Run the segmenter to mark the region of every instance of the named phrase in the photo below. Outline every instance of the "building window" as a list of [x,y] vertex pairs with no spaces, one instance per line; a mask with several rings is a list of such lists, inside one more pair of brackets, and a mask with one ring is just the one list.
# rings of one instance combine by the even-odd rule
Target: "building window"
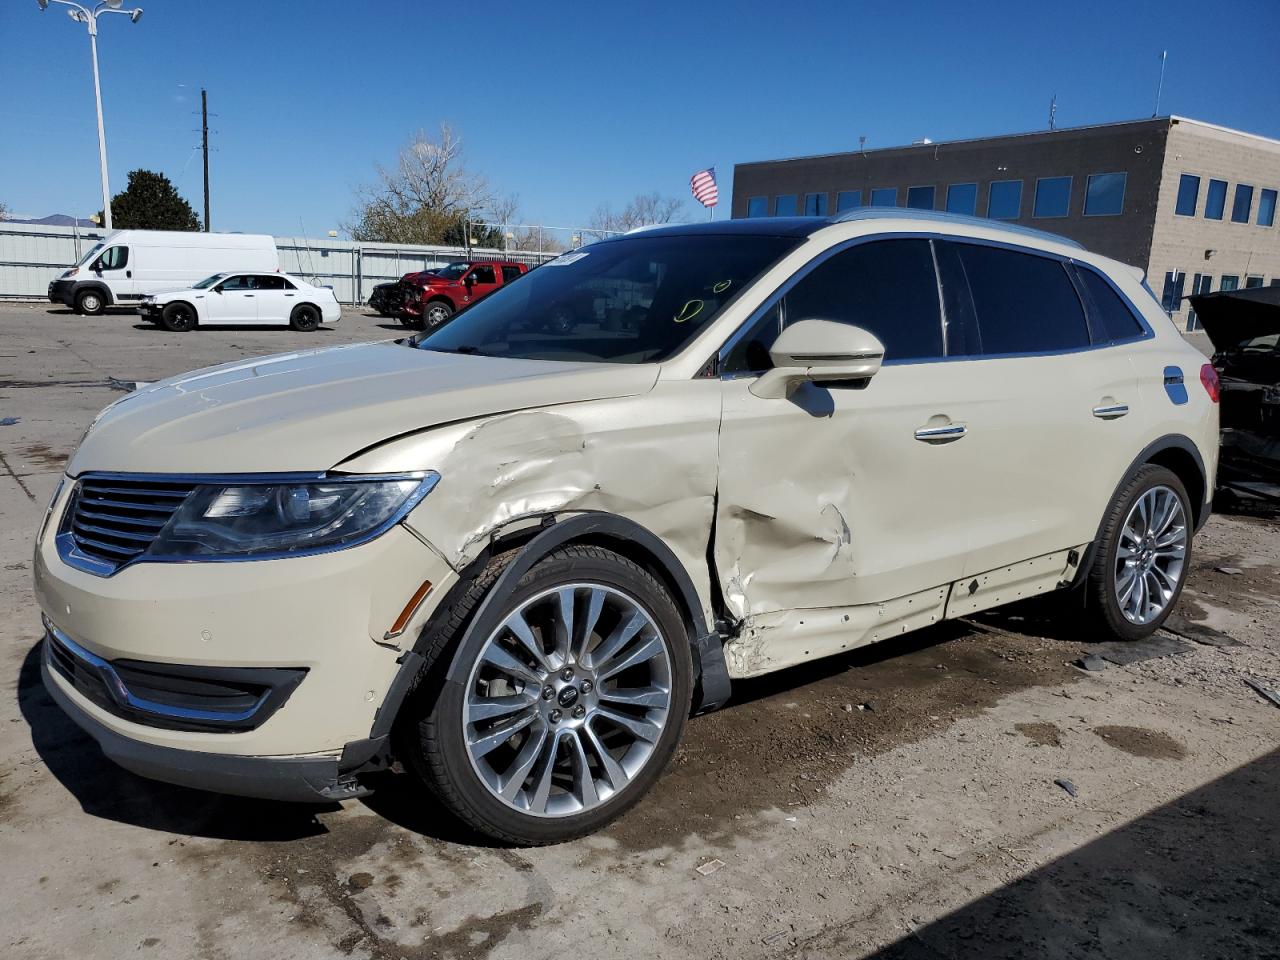
[[1274,225],[1274,221],[1277,201],[1277,191],[1273,189],[1261,189],[1259,199],[1257,221],[1258,226],[1270,227]]
[[973,183],[951,184],[947,190],[946,211],[952,213],[973,216],[976,212],[977,183]]
[[1091,175],[1087,178],[1084,216],[1106,216],[1122,214],[1127,177],[1126,172]]
[[1185,273],[1180,271],[1172,271],[1165,274],[1163,294],[1161,304],[1166,313],[1171,315],[1180,309],[1185,279]]
[[838,192],[837,197],[837,212],[860,208],[862,205],[862,190],[846,190]]
[[1252,204],[1254,188],[1250,185],[1238,183],[1235,192],[1231,217],[1231,221],[1237,223],[1248,223]]
[[906,205],[909,208],[933,210],[935,203],[935,187],[931,185],[908,187]]
[[1006,181],[995,181],[990,184],[987,217],[995,219],[1017,219],[1020,215],[1022,180],[1008,180]]
[[870,206],[879,206],[892,207],[897,205],[897,188],[876,188],[871,190],[870,195]]
[[1245,288],[1248,289],[1256,288],[1264,286],[1264,278],[1261,276],[1251,275],[1245,277]]
[[774,215],[779,217],[786,216],[795,216],[797,212],[797,199],[796,195],[779,195],[775,199]]
[[1061,177],[1041,178],[1037,179],[1033,210],[1033,216],[1037,218],[1059,218],[1068,216],[1072,181],[1072,177]]
[[[1212,275],[1200,274],[1194,274],[1191,290],[1191,296],[1195,296],[1210,293],[1212,289]],[[1193,307],[1189,307],[1188,318],[1186,328],[1188,332],[1199,328],[1197,316]]]
[[1221,180],[1211,179],[1208,185],[1204,216],[1207,219],[1221,220],[1223,216],[1227,189],[1227,183]]
[[768,213],[768,197],[764,196],[758,196],[748,198],[747,218],[767,217]]
[[1175,215],[1194,217],[1198,201],[1201,178],[1199,176],[1183,173],[1180,178],[1175,211]]
[[1231,275],[1223,275],[1220,285],[1220,292],[1234,291],[1239,288],[1239,277]]
[[807,216],[826,216],[828,209],[828,196],[826,192],[820,193],[809,193],[805,195],[805,201],[804,214]]

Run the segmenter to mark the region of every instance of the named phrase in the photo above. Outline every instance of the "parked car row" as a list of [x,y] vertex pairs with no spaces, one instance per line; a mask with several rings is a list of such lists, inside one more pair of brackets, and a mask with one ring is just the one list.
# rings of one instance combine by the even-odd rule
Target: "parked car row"
[[137,230],[114,231],[91,249],[76,263],[49,284],[49,302],[64,304],[85,315],[100,315],[110,306],[134,306],[144,317],[172,331],[188,331],[200,326],[237,325],[286,325],[303,332],[339,321],[342,312],[331,287],[317,285],[280,271],[278,251],[271,236]]
[[405,326],[435,328],[446,322],[458,311],[481,300],[501,287],[518,279],[528,271],[527,265],[512,261],[460,261],[436,268],[407,273],[398,281],[376,285],[367,303],[382,316],[398,318]]

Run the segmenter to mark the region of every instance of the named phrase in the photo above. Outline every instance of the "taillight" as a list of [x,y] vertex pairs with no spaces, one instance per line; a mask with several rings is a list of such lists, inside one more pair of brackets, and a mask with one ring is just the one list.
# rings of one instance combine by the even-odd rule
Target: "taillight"
[[1200,369],[1200,380],[1212,402],[1217,403],[1220,401],[1221,386],[1217,371],[1212,364],[1206,363]]

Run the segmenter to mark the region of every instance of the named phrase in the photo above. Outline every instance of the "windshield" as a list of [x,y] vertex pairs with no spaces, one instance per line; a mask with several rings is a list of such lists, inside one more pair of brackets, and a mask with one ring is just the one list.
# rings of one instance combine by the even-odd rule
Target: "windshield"
[[99,254],[105,247],[105,243],[99,243],[95,245],[77,261],[76,266],[83,266]]
[[206,289],[210,287],[226,276],[226,274],[219,273],[206,278],[193,285],[193,289]]
[[455,280],[461,277],[470,268],[471,264],[465,263],[453,263],[440,268],[429,268],[422,272],[451,280]]
[[745,287],[799,242],[792,238],[757,236],[678,235],[655,237],[638,236],[600,243],[564,255],[528,273],[520,283],[504,286],[417,341],[420,349],[525,359],[642,363],[662,361],[680,351]]

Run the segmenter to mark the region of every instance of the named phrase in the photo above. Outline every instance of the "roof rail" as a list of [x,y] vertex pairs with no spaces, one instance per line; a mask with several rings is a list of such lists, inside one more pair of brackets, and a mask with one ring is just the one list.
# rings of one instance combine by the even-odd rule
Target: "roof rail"
[[959,225],[978,226],[993,230],[1051,241],[1084,250],[1082,244],[1070,238],[1037,229],[986,218],[914,208],[880,207],[863,207],[844,212],[828,219],[831,224],[881,219],[907,219],[933,221]]

